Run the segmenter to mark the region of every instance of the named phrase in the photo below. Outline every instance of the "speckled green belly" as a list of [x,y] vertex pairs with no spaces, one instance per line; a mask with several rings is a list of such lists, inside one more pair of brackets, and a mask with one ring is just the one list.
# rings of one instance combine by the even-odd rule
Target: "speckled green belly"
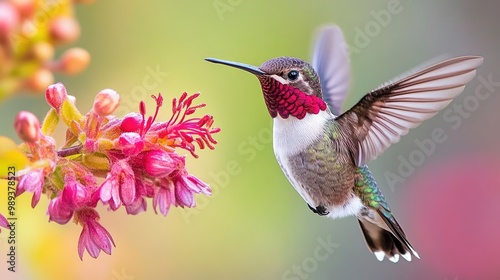
[[348,199],[353,196],[353,192],[355,172],[356,167],[348,154],[339,147],[334,139],[326,134],[324,139],[320,139],[309,146],[306,150],[294,155],[289,158],[288,171],[295,178],[296,188],[301,188],[310,198],[313,207],[320,206],[337,206],[344,205]]

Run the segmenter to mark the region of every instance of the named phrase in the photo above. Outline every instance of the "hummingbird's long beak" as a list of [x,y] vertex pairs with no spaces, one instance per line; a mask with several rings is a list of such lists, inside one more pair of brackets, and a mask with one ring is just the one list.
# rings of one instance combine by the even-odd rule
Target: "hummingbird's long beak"
[[258,75],[265,75],[266,73],[255,66],[247,64],[235,62],[224,60],[212,58],[205,58],[205,60],[214,63],[222,64],[225,65],[244,70],[253,74]]

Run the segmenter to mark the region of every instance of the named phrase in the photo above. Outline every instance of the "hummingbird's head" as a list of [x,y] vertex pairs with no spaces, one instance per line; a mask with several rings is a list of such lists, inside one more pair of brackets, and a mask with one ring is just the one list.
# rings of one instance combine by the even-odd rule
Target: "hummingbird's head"
[[266,61],[259,67],[246,64],[210,58],[205,59],[210,62],[222,64],[244,70],[253,74],[259,79],[268,111],[273,118],[279,116],[287,119],[290,115],[299,119],[304,118],[307,113],[315,114],[327,109],[326,103],[322,100],[321,85],[318,75],[310,64],[300,59],[291,57],[280,57]]

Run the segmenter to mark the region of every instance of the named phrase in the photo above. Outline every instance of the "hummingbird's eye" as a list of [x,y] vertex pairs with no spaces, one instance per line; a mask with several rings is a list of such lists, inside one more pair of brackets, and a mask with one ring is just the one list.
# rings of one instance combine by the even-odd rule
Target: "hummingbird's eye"
[[287,76],[290,81],[292,81],[296,80],[299,76],[299,72],[295,70],[291,70],[293,71],[288,72]]

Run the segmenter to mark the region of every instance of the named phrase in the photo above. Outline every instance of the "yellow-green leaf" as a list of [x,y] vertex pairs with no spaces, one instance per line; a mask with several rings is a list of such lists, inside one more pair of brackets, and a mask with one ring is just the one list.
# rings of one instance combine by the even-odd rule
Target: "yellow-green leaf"
[[20,150],[14,141],[9,138],[0,135],[0,178],[4,178],[8,177],[13,173],[9,173],[12,172],[16,173],[20,170],[25,168],[28,163],[28,159],[24,153],[20,151]]
[[53,135],[54,132],[59,121],[59,117],[55,109],[51,108],[48,112],[44,119],[41,130],[44,135],[48,135],[49,136]]

